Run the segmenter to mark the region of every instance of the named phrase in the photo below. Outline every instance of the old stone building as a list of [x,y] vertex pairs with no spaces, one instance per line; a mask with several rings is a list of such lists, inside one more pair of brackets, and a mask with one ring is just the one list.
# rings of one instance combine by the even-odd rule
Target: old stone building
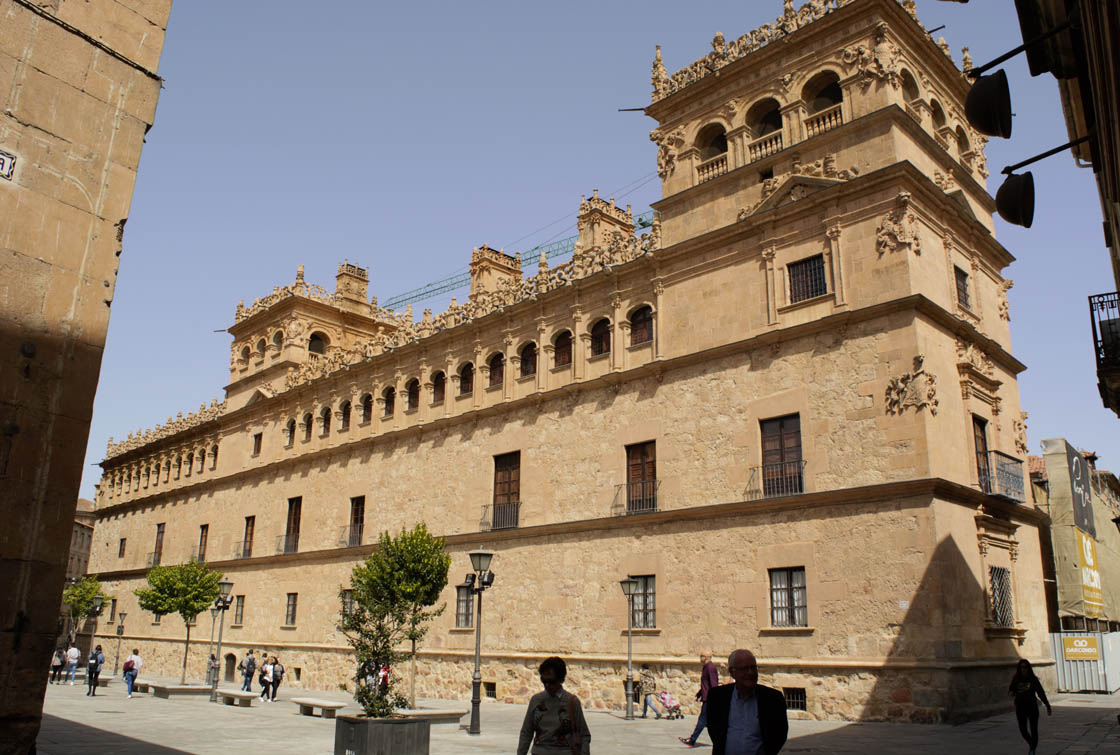
[[470,296],[440,314],[388,311],[369,296],[369,269],[342,263],[334,292],[297,280],[235,311],[226,399],[107,446],[91,567],[130,616],[126,642],[139,645],[155,674],[177,667],[183,630],[179,621],[140,618],[132,593],[151,564],[203,558],[233,581],[235,601],[224,628],[226,675],[244,647],[263,648],[282,657],[295,686],[328,689],[349,681],[353,662],[335,623],[349,574],[379,533],[423,522],[446,539],[454,563],[447,604],[421,654],[419,693],[446,698],[468,694],[474,642],[470,594],[454,586],[471,550],[483,544],[496,552],[482,627],[483,679],[493,698],[522,702],[536,689],[535,666],[546,655],[561,653],[571,662],[570,684],[592,708],[622,705],[628,608],[617,582],[630,575],[640,580],[633,612],[635,660],[651,664],[666,689],[690,702],[699,649],[755,648],[765,681],[785,689],[792,706],[814,717],[935,721],[978,715],[1004,705],[1007,675],[1020,655],[1051,671],[1037,529],[1045,516],[1023,501],[1025,435],[1009,334],[1007,251],[993,237],[982,141],[960,112],[968,85],[944,44],[931,41],[908,0],[833,0],[786,8],[775,22],[731,40],[717,34],[707,55],[671,76],[655,57],[651,117],[663,192],[652,227],[637,237],[633,213],[593,193],[578,206],[579,237],[569,261],[522,258],[483,246],[472,254]]
[[171,0],[0,0],[0,350],[4,355],[0,373],[0,579],[7,588],[0,614],[5,639],[0,645],[0,740],[10,752],[29,752],[38,732],[47,666],[58,634],[58,615],[91,416],[122,244],[145,134],[153,123],[161,84],[157,71]]

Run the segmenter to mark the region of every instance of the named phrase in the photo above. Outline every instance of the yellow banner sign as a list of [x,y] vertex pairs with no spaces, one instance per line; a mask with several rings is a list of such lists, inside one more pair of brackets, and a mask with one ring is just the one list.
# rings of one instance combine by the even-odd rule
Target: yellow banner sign
[[1095,541],[1093,537],[1075,528],[1075,535],[1078,547],[1078,557],[1081,574],[1083,603],[1085,616],[1092,618],[1099,618],[1103,616],[1104,607],[1100,573],[1098,568]]
[[1098,638],[1094,637],[1068,636],[1063,636],[1063,646],[1065,661],[1095,661],[1099,660],[1099,653]]

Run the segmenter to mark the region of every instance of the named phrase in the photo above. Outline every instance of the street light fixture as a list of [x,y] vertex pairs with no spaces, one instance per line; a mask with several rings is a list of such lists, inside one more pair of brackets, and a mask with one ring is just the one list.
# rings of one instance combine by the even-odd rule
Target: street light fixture
[[[227,580],[219,581],[220,595],[216,598],[213,610],[221,613],[221,619],[219,625],[219,629],[216,658],[221,658],[221,648],[224,625],[224,616],[234,599],[230,595],[232,589],[233,583]],[[216,668],[212,672],[210,702],[217,702],[217,693],[218,669]]]
[[474,573],[466,575],[466,585],[476,597],[477,604],[475,661],[472,679],[472,708],[468,734],[475,735],[480,734],[481,675],[480,666],[482,599],[482,592],[494,584],[494,574],[490,569],[494,553],[480,548],[468,553]]
[[638,580],[628,576],[619,583],[623,593],[627,600],[627,671],[625,683],[626,705],[625,720],[634,720],[633,680],[632,665],[632,634],[633,598],[639,587]]
[[119,658],[121,643],[124,632],[124,624],[127,613],[124,611],[119,611],[119,622],[116,628],[116,634],[118,639],[114,664],[114,670],[113,674],[115,677],[118,673]]
[[92,620],[90,635],[89,653],[92,653],[94,649],[94,636],[96,631],[97,619],[100,615],[103,607],[104,599],[101,595],[95,595],[92,600],[92,604],[86,616]]
[[211,682],[210,676],[213,671],[208,659],[213,656],[214,648],[214,632],[216,627],[217,617],[219,609],[215,607],[211,607],[209,611],[212,617],[212,621],[210,638],[208,648],[207,675],[207,685]]

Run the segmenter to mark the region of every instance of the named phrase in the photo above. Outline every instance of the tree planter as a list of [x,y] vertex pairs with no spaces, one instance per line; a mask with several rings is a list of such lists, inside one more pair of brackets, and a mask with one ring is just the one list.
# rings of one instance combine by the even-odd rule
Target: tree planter
[[340,716],[336,717],[334,755],[429,755],[430,721],[422,718],[370,718],[354,716]]

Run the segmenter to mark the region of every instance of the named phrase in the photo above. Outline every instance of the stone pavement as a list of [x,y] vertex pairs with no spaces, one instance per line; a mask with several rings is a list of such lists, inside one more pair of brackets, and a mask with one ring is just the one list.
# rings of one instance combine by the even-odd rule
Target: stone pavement
[[[209,703],[205,697],[162,700],[139,694],[128,700],[116,681],[95,698],[85,697],[85,686],[48,686],[38,747],[39,755],[135,754],[256,752],[328,755],[333,752],[333,721],[300,716],[296,705],[287,701],[293,696],[307,695],[352,703],[345,712],[358,711],[346,693],[298,690],[281,686],[279,703],[258,703],[249,709]],[[955,755],[996,755],[1026,752],[1012,713],[956,726],[791,721],[791,737],[782,753],[951,753]],[[1054,716],[1042,719],[1039,755],[1097,753],[1120,755],[1120,694],[1111,697],[1100,695],[1054,695]],[[626,722],[620,714],[589,712],[587,717],[592,733],[593,754],[643,755],[686,751],[676,738],[690,733],[694,720],[672,721],[649,719]],[[473,737],[451,724],[432,727],[432,755],[515,752],[524,706],[489,702],[482,705],[481,735]],[[422,706],[469,709],[469,702],[422,701]]]

